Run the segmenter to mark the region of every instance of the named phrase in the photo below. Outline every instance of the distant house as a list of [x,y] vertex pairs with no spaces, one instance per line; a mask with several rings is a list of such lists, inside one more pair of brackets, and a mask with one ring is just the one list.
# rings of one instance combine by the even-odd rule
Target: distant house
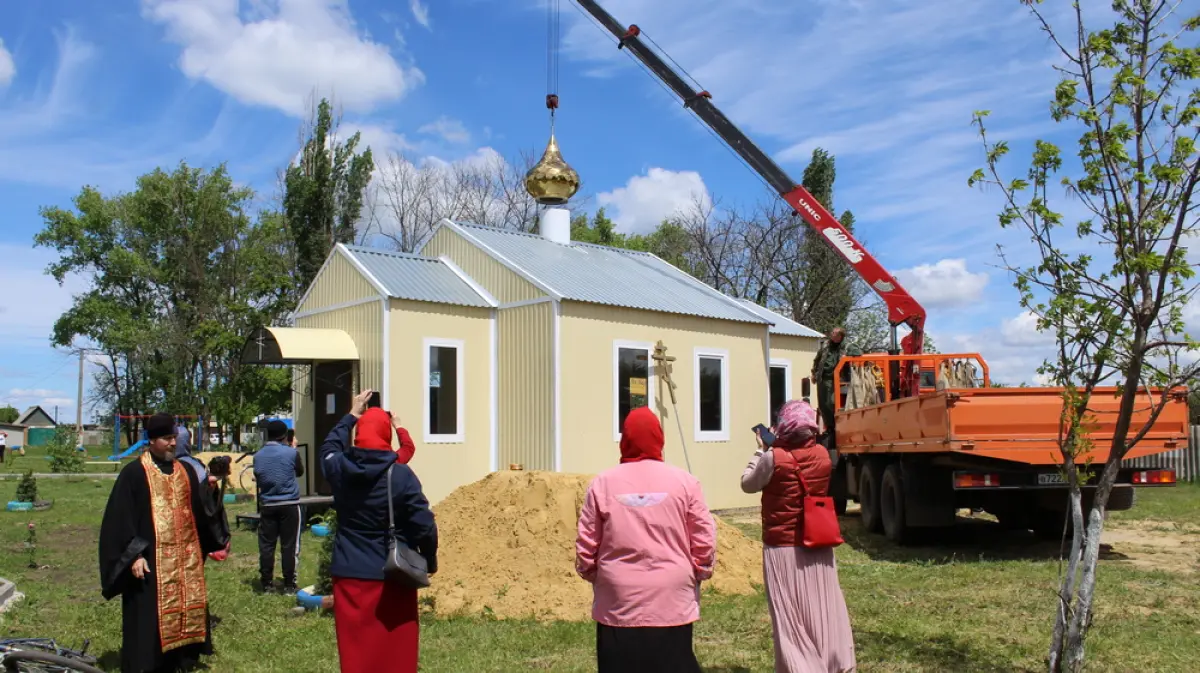
[[17,420],[15,424],[31,428],[52,428],[57,427],[55,419],[39,406],[35,405],[25,410]]
[[[758,499],[741,491],[738,479],[755,445],[752,426],[767,422],[785,399],[802,396],[821,334],[772,311],[721,293],[652,254],[570,241],[569,231],[544,236],[444,221],[416,256],[338,244],[297,306],[293,327],[264,328],[249,337],[241,361],[250,364],[296,365],[293,410],[298,439],[309,446],[305,460],[310,466],[326,433],[349,409],[351,394],[366,387],[381,392],[382,405],[396,414],[417,443],[413,465],[433,502],[491,472],[519,465],[523,469],[592,474],[617,464],[621,425],[631,409],[648,405],[663,421],[668,462],[689,467],[701,481],[711,508],[753,505]],[[308,471],[308,491],[328,491],[319,467]],[[655,359],[660,342],[671,362]]]

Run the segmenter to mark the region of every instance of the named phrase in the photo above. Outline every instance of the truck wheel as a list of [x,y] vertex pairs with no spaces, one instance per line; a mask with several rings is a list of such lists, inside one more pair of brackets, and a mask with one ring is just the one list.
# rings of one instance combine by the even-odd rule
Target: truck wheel
[[895,463],[888,466],[884,472],[880,489],[879,504],[882,527],[885,535],[888,539],[897,544],[903,544],[909,536],[906,518],[904,489],[901,466]]
[[863,525],[869,532],[878,533],[883,531],[880,508],[880,465],[874,461],[867,461],[860,474],[858,501],[861,507],[861,516]]

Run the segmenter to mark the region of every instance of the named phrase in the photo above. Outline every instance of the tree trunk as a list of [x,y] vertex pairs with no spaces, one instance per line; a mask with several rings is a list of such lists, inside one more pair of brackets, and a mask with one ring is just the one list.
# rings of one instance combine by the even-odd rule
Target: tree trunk
[[1064,642],[1074,609],[1074,596],[1079,567],[1081,549],[1083,545],[1082,504],[1081,494],[1077,485],[1071,487],[1070,500],[1070,514],[1073,525],[1071,547],[1067,558],[1068,564],[1067,569],[1061,580],[1058,606],[1048,661],[1050,673],[1061,673]]
[[1089,513],[1082,562],[1082,575],[1077,594],[1076,606],[1067,635],[1064,653],[1064,666],[1066,670],[1075,673],[1083,670],[1086,636],[1090,627],[1100,545],[1100,538],[1103,527],[1104,512],[1103,505],[1098,500]]

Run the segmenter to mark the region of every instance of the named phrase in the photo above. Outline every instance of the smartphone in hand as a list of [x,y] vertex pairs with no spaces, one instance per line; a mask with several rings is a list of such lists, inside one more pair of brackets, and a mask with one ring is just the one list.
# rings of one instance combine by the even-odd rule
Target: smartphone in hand
[[762,441],[765,447],[771,447],[776,440],[776,438],[765,425],[760,423],[753,427],[752,431],[758,434]]
[[370,396],[367,403],[367,408],[377,408],[381,407],[381,395],[379,391],[373,391]]

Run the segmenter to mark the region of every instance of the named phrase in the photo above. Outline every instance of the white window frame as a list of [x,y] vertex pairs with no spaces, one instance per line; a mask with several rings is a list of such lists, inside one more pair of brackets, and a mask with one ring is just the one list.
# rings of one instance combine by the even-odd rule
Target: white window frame
[[768,408],[770,405],[770,369],[775,368],[783,368],[785,371],[785,403],[793,399],[792,362],[790,359],[776,358],[772,358],[769,363],[768,378]]
[[655,348],[654,343],[623,340],[614,340],[613,345],[611,364],[612,372],[612,400],[613,442],[619,442],[621,438],[621,429],[619,411],[620,407],[619,402],[619,356],[621,348],[644,350],[647,355],[647,407],[653,410],[655,406],[655,362],[652,358]]
[[[426,444],[449,443],[463,443],[465,439],[466,418],[465,413],[465,401],[466,397],[465,382],[466,356],[464,339],[426,338],[423,341],[423,377],[422,381],[423,409],[423,439]],[[456,389],[457,395],[456,404],[457,432],[453,434],[432,434],[430,423],[429,377],[430,373],[430,351],[432,347],[456,348],[457,365],[456,370]]]
[[[696,442],[729,442],[731,418],[730,385],[730,363],[729,353],[727,349],[705,348],[699,347],[694,350],[693,362],[693,393],[694,437]],[[700,413],[700,358],[719,359],[721,363],[721,412],[722,428],[717,431],[702,431]]]

